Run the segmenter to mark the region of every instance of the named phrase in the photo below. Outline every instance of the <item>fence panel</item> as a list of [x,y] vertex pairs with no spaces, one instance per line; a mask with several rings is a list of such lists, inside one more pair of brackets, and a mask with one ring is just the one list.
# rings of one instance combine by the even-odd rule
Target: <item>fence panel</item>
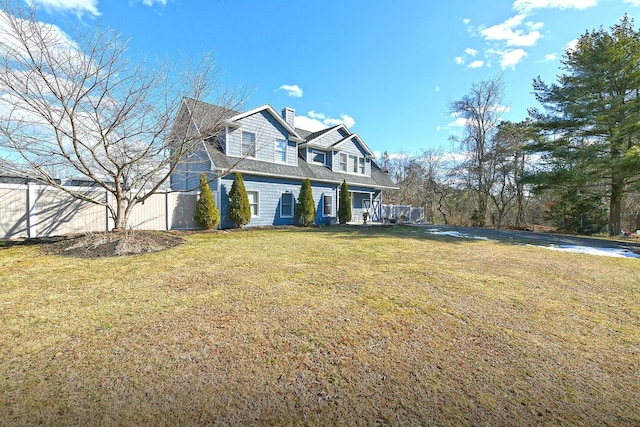
[[[107,211],[105,207],[74,198],[64,191],[49,187],[38,186],[35,192],[34,210],[32,216],[36,235],[31,237],[41,237],[86,232],[94,232],[105,231],[107,226]],[[83,194],[101,201],[106,201],[106,192],[99,190],[81,190]]]
[[190,229],[197,229],[198,227],[194,220],[196,209],[197,194],[181,193],[169,193],[169,210],[171,219],[170,226],[171,229],[179,230]]
[[167,199],[166,193],[157,193],[152,195],[143,203],[139,203],[133,208],[128,221],[128,227],[141,230],[167,230],[167,211],[166,207]]
[[6,186],[0,186],[0,238],[5,236],[8,237],[19,238],[28,237],[28,194],[26,186],[8,185]]
[[[75,233],[107,231],[113,223],[106,207],[77,199],[61,190],[49,186],[30,184],[0,184],[0,238],[11,238],[42,237]],[[194,221],[197,193],[180,193],[162,192],[154,194],[144,202],[135,206],[130,216],[128,227],[141,230],[194,229],[198,228]],[[103,189],[77,188],[74,191],[79,191],[105,202],[112,199],[107,197],[107,193]]]

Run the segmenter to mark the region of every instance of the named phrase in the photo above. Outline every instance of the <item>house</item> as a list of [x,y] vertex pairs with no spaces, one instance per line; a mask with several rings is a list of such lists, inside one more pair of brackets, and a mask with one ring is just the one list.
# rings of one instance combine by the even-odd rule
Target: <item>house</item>
[[251,207],[252,217],[248,226],[262,226],[295,224],[295,205],[303,179],[310,178],[316,210],[315,224],[330,224],[336,221],[340,184],[346,179],[351,194],[353,221],[361,221],[363,212],[367,212],[371,221],[380,221],[382,190],[397,188],[374,161],[374,155],[361,138],[342,124],[315,132],[295,128],[293,108],[284,108],[280,115],[269,104],[241,113],[203,102],[185,98],[178,117],[190,119],[188,126],[194,131],[207,128],[209,120],[219,120],[218,130],[211,136],[201,134],[202,143],[179,162],[170,180],[171,190],[193,190],[198,188],[200,173],[205,172],[212,181],[210,185],[221,213],[221,228],[233,227],[228,215],[228,196],[236,171],[242,174]]

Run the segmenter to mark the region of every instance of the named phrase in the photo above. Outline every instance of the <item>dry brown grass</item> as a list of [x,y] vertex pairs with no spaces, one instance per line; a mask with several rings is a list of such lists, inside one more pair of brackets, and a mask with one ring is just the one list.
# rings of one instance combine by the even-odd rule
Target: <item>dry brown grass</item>
[[38,247],[16,246],[0,248],[0,425],[195,425],[209,424],[318,425],[428,424],[467,425],[639,425],[640,416],[640,261],[555,252],[537,248],[482,241],[466,241],[423,234],[417,227],[355,228],[332,227],[319,230],[260,230],[223,234],[196,234],[185,236],[186,244],[167,251],[121,258],[83,259],[46,255]]

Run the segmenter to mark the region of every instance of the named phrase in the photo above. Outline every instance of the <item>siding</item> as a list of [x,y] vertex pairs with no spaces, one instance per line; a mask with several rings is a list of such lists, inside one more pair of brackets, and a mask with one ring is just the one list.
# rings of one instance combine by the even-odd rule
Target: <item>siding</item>
[[328,132],[317,139],[313,140],[312,145],[319,147],[324,147],[322,148],[328,149],[334,144],[340,141],[349,136],[343,129],[339,129],[332,131]]
[[201,144],[192,151],[188,157],[185,156],[178,164],[174,172],[170,177],[170,186],[172,190],[181,191],[194,191],[198,189],[199,185],[199,179],[202,172],[208,173],[212,170],[211,162],[203,144]]
[[[302,184],[302,180],[291,180],[267,178],[247,175],[243,175],[243,180],[247,191],[259,191],[259,216],[252,218],[248,226],[292,225],[297,223],[295,218],[283,218],[280,213],[282,193],[289,192],[294,195],[294,204],[296,203]],[[325,223],[327,219],[322,217],[322,194],[331,194],[334,199],[332,216],[335,217],[337,198],[337,185],[312,183],[312,192],[316,208],[316,223]],[[221,199],[219,204],[221,212],[221,228],[231,228],[235,226],[230,220],[228,215],[229,203],[228,195],[234,179],[233,174],[221,179]]]
[[265,111],[257,113],[239,120],[237,123],[242,127],[238,129],[229,129],[227,143],[227,155],[234,157],[241,157],[241,132],[246,131],[255,133],[256,137],[256,159],[269,162],[275,162],[275,142],[276,138],[286,139],[288,142],[287,147],[287,159],[286,164],[293,165],[297,165],[297,144],[288,141],[288,133],[275,118]]

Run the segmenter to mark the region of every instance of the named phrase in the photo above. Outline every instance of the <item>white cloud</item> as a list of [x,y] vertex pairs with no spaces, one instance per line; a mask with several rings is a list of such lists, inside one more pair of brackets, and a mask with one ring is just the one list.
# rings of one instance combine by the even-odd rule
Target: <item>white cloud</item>
[[465,49],[465,53],[470,56],[474,56],[477,55],[478,51],[474,49],[470,48],[466,48],[468,49]]
[[436,86],[434,90],[436,92],[440,92],[440,86]]
[[557,59],[557,55],[554,53],[550,53],[552,54],[547,54],[545,55],[543,60],[538,62],[552,62],[556,60]]
[[353,118],[346,114],[340,114],[340,119],[324,118],[323,123],[329,126],[334,126],[343,123],[347,128],[351,128],[354,124],[355,126],[355,121]]
[[[481,30],[481,34],[486,40],[493,41],[505,41],[508,46],[533,46],[542,36],[538,29],[542,27],[543,23],[539,23],[524,22],[525,15],[521,14],[513,17],[500,24]],[[531,31],[526,34],[523,30],[516,28],[524,24]]]
[[[283,85],[274,91],[284,90],[287,94],[288,96],[293,97],[299,98],[303,96],[303,90],[297,85]],[[150,0],[146,0],[144,1],[148,1]]]
[[295,123],[298,128],[313,132],[328,128],[339,124],[343,124],[349,128],[355,125],[355,120],[350,116],[346,114],[340,114],[340,118],[332,118],[322,113],[321,114],[313,110],[308,112],[306,116],[295,116]]
[[97,8],[98,4],[98,0],[31,0],[31,4],[37,7],[42,7],[49,11],[56,11],[71,12],[81,17],[85,12],[95,16],[101,15]]
[[631,6],[636,7],[640,6],[640,0],[624,0],[624,3],[630,4]]
[[485,65],[484,61],[480,60],[476,60],[472,62],[467,66],[470,68],[480,68]]
[[578,39],[574,39],[570,41],[569,41],[565,47],[565,51],[574,51],[576,48],[578,43]]
[[464,18],[462,22],[466,25],[468,25],[471,21],[472,20],[468,18]]
[[143,5],[150,6],[154,6],[156,3],[161,5],[164,6],[167,4],[167,0],[141,0]]
[[532,10],[545,8],[564,9],[574,8],[580,10],[595,6],[596,6],[598,0],[516,0],[513,4],[513,9],[526,13],[531,12]]
[[522,49],[516,49],[510,50],[500,52],[496,51],[496,52],[500,57],[500,64],[503,69],[511,67],[514,68],[523,58],[527,56],[527,53]]
[[455,60],[456,64],[460,65],[464,64],[464,59],[462,57],[458,56],[459,57],[455,57]]

